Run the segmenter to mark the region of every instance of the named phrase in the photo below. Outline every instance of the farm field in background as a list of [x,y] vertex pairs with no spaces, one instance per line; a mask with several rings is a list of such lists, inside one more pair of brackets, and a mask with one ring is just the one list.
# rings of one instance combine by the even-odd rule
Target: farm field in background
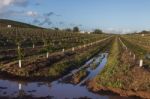
[[[67,96],[71,98],[77,97],[78,99],[95,97],[96,98],[113,99],[113,98],[117,99],[126,98],[124,99],[141,98],[150,98],[150,33],[125,34],[121,35],[115,34],[110,34],[102,33],[98,34],[94,33],[88,34],[84,34],[77,32],[68,31],[62,30],[46,29],[36,28],[0,28],[0,93],[0,97],[5,98],[9,98],[12,94],[16,98],[22,97],[33,98],[43,98],[48,97],[53,99],[52,97],[56,98],[60,98],[59,95],[59,91],[65,89],[63,88],[68,88],[69,91],[64,92],[64,96],[68,93],[72,94],[76,90],[82,90],[86,93],[82,94],[79,93],[75,96]],[[11,92],[7,84],[11,84],[12,82],[15,87]],[[43,90],[49,90],[46,88],[50,88],[48,93],[42,93]],[[32,87],[32,84],[37,86],[39,87]],[[58,93],[52,93],[56,90]],[[45,87],[42,90],[41,86]],[[7,82],[6,86],[3,84]],[[38,91],[41,93],[37,95]],[[62,88],[61,83],[64,87]],[[23,92],[22,94],[19,92]]]

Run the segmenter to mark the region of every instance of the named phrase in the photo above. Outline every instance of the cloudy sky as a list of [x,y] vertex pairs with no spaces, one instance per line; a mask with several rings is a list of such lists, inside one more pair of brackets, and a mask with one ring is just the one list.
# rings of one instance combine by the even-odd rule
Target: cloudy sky
[[89,31],[94,29],[97,28],[103,29],[104,31],[113,32],[117,32],[121,33],[133,31],[139,31],[144,29],[149,30],[150,30],[150,0],[0,0],[0,18],[11,19],[20,21],[45,27],[52,27],[67,28],[77,26],[84,30],[88,30]]

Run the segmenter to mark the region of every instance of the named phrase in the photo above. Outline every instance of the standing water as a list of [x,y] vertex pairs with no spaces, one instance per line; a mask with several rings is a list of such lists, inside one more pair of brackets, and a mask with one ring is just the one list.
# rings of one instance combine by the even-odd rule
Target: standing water
[[[1,79],[0,82],[0,96],[3,97],[13,97],[28,96],[28,95],[36,98],[41,97],[51,97],[53,99],[78,99],[82,97],[87,97],[93,99],[123,99],[122,97],[116,96],[104,96],[90,92],[86,87],[87,86],[81,86],[81,84],[88,80],[92,79],[93,78],[102,70],[105,65],[107,61],[107,53],[103,53],[98,55],[87,62],[80,68],[71,72],[71,73],[56,81],[50,83],[46,82],[23,82],[17,81],[5,80]],[[90,66],[90,64],[92,64],[95,63],[97,64],[97,67],[94,69],[90,69],[92,68],[88,67],[87,70],[89,73],[90,74],[77,85],[75,85],[67,83],[61,82],[64,78],[69,76],[75,73],[85,67]]]

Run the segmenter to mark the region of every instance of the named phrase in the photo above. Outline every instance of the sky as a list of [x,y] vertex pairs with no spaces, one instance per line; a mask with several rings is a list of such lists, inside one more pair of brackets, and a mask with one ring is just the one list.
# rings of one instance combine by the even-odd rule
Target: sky
[[10,19],[24,22],[40,26],[50,28],[58,27],[61,28],[71,28],[75,26],[78,26],[81,30],[90,31],[94,30],[95,29],[101,29],[106,32],[124,33],[129,32],[139,31],[146,30],[150,30],[150,0],[0,0],[0,18],[5,19]]

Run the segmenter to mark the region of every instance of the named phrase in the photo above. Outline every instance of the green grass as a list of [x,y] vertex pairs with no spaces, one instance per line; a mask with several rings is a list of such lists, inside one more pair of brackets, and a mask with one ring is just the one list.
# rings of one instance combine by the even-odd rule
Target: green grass
[[119,68],[120,67],[118,67],[120,63],[119,58],[120,51],[119,46],[118,40],[116,39],[113,44],[109,54],[108,60],[105,67],[102,71],[96,78],[98,80],[97,84],[99,85],[111,87],[118,87],[116,88],[120,87],[118,88],[122,87],[122,82],[118,79],[110,79],[113,78],[114,75],[118,72]]

